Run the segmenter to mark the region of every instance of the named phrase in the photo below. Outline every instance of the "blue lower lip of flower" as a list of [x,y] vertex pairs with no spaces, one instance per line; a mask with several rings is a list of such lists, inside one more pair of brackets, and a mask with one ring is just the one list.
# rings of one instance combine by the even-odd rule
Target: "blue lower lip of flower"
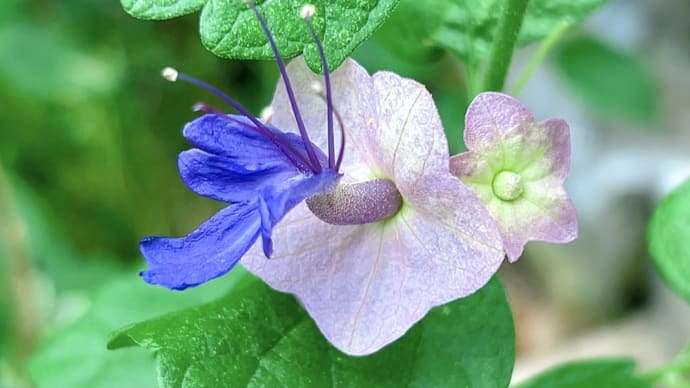
[[242,203],[229,206],[221,210],[187,236],[180,238],[172,238],[153,236],[142,239],[140,243],[140,249],[147,262],[149,269],[140,274],[145,281],[151,284],[157,284],[172,289],[181,290],[198,285],[222,275],[232,269],[242,256],[251,246],[258,237],[261,220],[255,203]]
[[332,190],[336,185],[340,175],[332,169],[325,169],[317,175],[299,174],[279,185],[262,187],[255,199],[239,203],[231,204],[217,213],[187,236],[179,238],[153,236],[142,239],[140,243],[140,249],[150,268],[140,274],[147,283],[162,285],[171,289],[180,290],[198,285],[224,274],[230,271],[261,235],[265,255],[270,256],[272,248],[271,234],[274,226],[295,206],[310,196]]
[[[330,191],[335,187],[340,176],[334,169],[324,169],[317,175],[297,164],[269,139],[253,131],[248,120],[240,116],[228,121],[222,116],[212,114],[203,116],[191,122],[184,128],[184,135],[196,148],[181,153],[179,159],[180,175],[189,188],[196,193],[230,204],[186,236],[179,238],[172,238],[155,236],[144,238],[140,243],[140,249],[150,268],[140,274],[146,282],[179,290],[198,285],[228,272],[261,236],[264,252],[268,258],[272,251],[271,237],[273,228],[295,205],[314,195]],[[276,136],[298,149],[305,149],[300,137],[270,128]],[[320,160],[326,160],[326,156],[318,148],[314,147]]]

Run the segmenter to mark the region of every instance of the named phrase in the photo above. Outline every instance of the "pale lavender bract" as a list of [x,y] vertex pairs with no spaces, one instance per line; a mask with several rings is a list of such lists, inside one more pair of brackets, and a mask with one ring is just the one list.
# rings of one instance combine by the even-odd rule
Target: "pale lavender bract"
[[569,128],[565,121],[558,119],[537,122],[527,108],[516,99],[505,94],[491,92],[478,94],[467,110],[464,140],[469,151],[451,157],[451,171],[476,192],[498,222],[509,261],[515,262],[522,253],[526,243],[531,240],[559,243],[569,242],[577,238],[577,224],[576,211],[563,186],[568,174],[570,159],[570,145]]
[[[345,184],[382,178],[392,180],[404,200],[399,212],[385,221],[361,225],[331,225],[316,218],[303,203],[295,207],[274,229],[274,255],[267,261],[257,243],[243,258],[242,264],[276,289],[295,294],[331,343],[344,352],[354,355],[370,354],[399,338],[433,307],[473,293],[483,286],[497,270],[504,257],[501,238],[496,224],[475,193],[450,173],[447,141],[432,98],[422,85],[389,72],[380,72],[371,76],[354,61],[348,60],[331,75],[334,106],[341,116],[347,138],[340,183]],[[311,72],[299,57],[288,65],[288,71],[311,141],[324,150],[326,144],[326,104],[313,88],[314,82],[322,86],[323,78]],[[280,82],[271,106],[274,112],[271,124],[286,131],[297,131],[284,86]]]

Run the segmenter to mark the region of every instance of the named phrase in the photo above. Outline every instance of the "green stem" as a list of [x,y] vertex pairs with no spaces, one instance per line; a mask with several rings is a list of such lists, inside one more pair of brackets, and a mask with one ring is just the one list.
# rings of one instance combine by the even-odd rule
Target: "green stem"
[[467,84],[467,100],[471,99],[478,94],[480,90],[479,91],[480,86],[477,78],[477,71],[476,66],[471,64],[467,63],[463,65],[465,70],[465,76]]
[[487,71],[484,79],[482,91],[502,91],[515,46],[529,0],[506,0],[503,7],[498,26],[496,36],[494,41]]
[[527,82],[555,45],[568,30],[571,26],[570,21],[562,20],[549,34],[540,46],[536,53],[532,57],[527,65],[519,77],[511,92],[513,96],[519,95]]

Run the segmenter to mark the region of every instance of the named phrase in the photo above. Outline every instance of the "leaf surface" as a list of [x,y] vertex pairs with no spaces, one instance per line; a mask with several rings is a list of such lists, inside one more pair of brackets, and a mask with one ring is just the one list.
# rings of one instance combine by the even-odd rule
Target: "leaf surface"
[[655,210],[648,227],[647,236],[649,250],[656,268],[668,286],[684,299],[690,303],[690,249],[690,179],[678,187],[662,200]]
[[601,114],[615,118],[625,118],[648,123],[654,121],[658,115],[658,88],[652,73],[644,66],[638,57],[618,50],[592,37],[582,36],[565,42],[555,53],[554,59],[558,73],[570,90],[591,109]]
[[[126,12],[135,17],[147,20],[165,20],[201,10],[200,25],[200,33],[203,44],[215,55],[226,58],[243,59],[273,60],[274,55],[262,30],[253,12],[243,0],[121,0],[122,5]],[[315,30],[323,45],[330,69],[334,70],[365,40],[383,24],[400,0],[343,0],[337,1],[315,0],[310,2],[317,8],[312,20]],[[322,67],[317,48],[305,22],[299,16],[303,1],[257,1],[257,7],[266,20],[282,56],[289,58],[304,54],[307,63],[312,70],[320,72]]]
[[153,351],[158,361],[161,380],[166,387],[192,386],[196,387],[229,386],[279,386],[294,387],[359,386],[395,387],[408,386],[443,386],[502,387],[508,385],[514,360],[514,334],[511,313],[499,280],[493,279],[487,286],[471,296],[434,309],[401,339],[371,356],[351,357],[340,352],[327,343],[316,327],[292,296],[273,291],[257,279],[249,282],[215,302],[120,329],[111,337],[110,348],[138,345]]
[[544,387],[563,388],[587,388],[591,387],[608,388],[626,387],[631,388],[644,388],[652,386],[650,382],[634,376],[635,362],[627,359],[603,359],[599,360],[590,360],[567,363],[553,368],[514,387],[515,388],[540,388]]

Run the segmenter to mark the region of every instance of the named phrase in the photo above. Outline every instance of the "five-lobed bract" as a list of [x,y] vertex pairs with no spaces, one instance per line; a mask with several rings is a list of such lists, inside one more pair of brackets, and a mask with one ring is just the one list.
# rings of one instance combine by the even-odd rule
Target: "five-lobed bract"
[[537,122],[525,106],[516,99],[508,95],[494,92],[485,92],[475,97],[467,110],[464,138],[468,151],[451,157],[450,162],[452,172],[477,193],[499,224],[508,261],[513,262],[520,257],[527,242],[533,240],[557,243],[566,243],[575,239],[578,233],[576,211],[563,186],[570,167],[570,136],[568,124],[560,118]]

